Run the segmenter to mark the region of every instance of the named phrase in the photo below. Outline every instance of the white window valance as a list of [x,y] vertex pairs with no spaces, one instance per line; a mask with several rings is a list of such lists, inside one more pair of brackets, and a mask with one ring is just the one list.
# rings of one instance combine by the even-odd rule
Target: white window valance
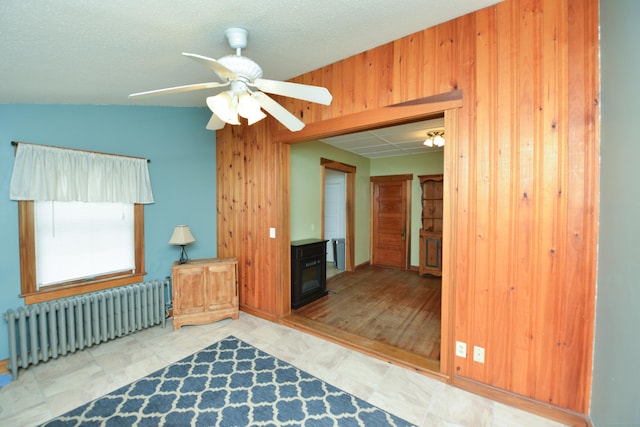
[[152,192],[146,159],[99,153],[24,143],[18,144],[10,188],[10,200],[58,201],[109,202],[149,204],[154,202]]

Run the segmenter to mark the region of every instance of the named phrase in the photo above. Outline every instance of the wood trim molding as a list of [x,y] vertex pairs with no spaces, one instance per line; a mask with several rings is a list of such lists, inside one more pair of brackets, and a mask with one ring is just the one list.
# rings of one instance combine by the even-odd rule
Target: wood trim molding
[[249,306],[245,304],[239,303],[239,310],[255,316],[275,323],[280,323],[280,317],[272,313]]
[[516,408],[550,419],[557,421],[563,424],[578,427],[593,427],[593,424],[587,415],[574,412],[558,407],[546,404],[542,402],[499,389],[491,386],[458,376],[454,376],[452,383],[453,386],[507,405]]
[[143,282],[146,272],[129,274],[117,277],[112,277],[101,280],[96,280],[85,284],[54,288],[49,290],[42,290],[32,293],[19,295],[24,298],[24,303],[28,305],[87,293]]
[[354,334],[340,330],[305,317],[293,313],[280,319],[280,323],[352,349],[391,364],[409,369],[439,381],[447,383],[450,379],[444,375],[438,372],[437,362],[424,356],[420,356],[410,352],[384,343],[372,341]]
[[354,271],[355,269],[354,265],[355,261],[355,203],[356,193],[355,189],[356,185],[355,173],[347,173],[346,197],[348,201],[346,208],[347,225],[346,226],[346,241],[347,243],[345,253],[345,268],[349,271]]
[[[325,169],[330,169],[344,172],[346,176],[346,212],[345,216],[346,222],[345,227],[346,231],[345,242],[345,271],[354,271],[355,249],[355,179],[357,168],[354,166],[324,158],[320,158],[321,170],[321,180],[323,184],[325,183]],[[324,212],[325,200],[324,185],[322,189],[321,205],[323,210],[323,214],[321,220],[321,235],[324,239]]]
[[145,273],[144,240],[144,204],[134,204],[134,227],[135,253],[135,272],[112,275],[104,275],[92,280],[72,281],[59,285],[38,290],[36,283],[36,262],[34,217],[34,201],[18,201],[18,208],[20,243],[20,260],[21,290],[20,297],[24,297],[24,303],[28,305],[65,297],[117,287],[140,282],[144,280]]
[[462,107],[462,90],[452,91],[451,99],[445,99],[445,93],[402,103],[325,120],[308,124],[301,130],[297,132],[291,132],[285,129],[279,130],[275,135],[275,140],[287,144],[306,142],[337,135],[356,132],[378,127],[392,126],[430,118],[440,116],[442,111]]
[[348,173],[355,173],[358,169],[354,166],[350,165],[340,162],[324,158],[320,158],[320,164],[326,168],[332,169]]
[[[426,99],[438,99],[435,103],[422,102],[414,106],[404,105],[412,102],[365,111],[309,124],[301,131],[293,133],[285,130],[275,132],[274,141],[286,145],[311,141],[323,137],[334,136],[346,133],[438,117],[444,113],[447,136],[447,145],[445,149],[444,181],[445,207],[452,216],[457,210],[457,181],[452,181],[457,174],[457,143],[459,110],[462,106],[462,92],[455,92],[461,98],[444,101],[437,95]],[[440,373],[445,377],[450,379],[453,374],[455,315],[455,272],[456,258],[455,241],[457,221],[452,217],[450,221],[444,220],[443,242],[447,242],[447,261],[443,261],[442,319],[448,319],[442,322]],[[290,305],[290,288],[289,281],[290,253],[286,252],[280,267],[285,274],[280,282],[277,291]],[[281,159],[286,162],[286,186],[280,194],[282,206],[287,206],[286,212],[288,220],[289,174],[289,158]],[[370,260],[354,266],[354,272],[370,264]],[[283,309],[280,315],[287,315],[291,310]]]
[[4,374],[9,373],[8,365],[9,363],[9,359],[3,359],[5,360],[0,360],[0,374]]
[[413,179],[413,174],[402,174],[401,175],[397,175],[375,176],[371,176],[370,178],[370,182],[382,182],[405,181],[412,181]]
[[[276,271],[276,317],[286,315],[291,312],[291,260],[290,211],[290,146],[286,144],[277,144],[276,148],[277,162],[276,166],[277,170],[276,176],[277,184],[279,190],[276,195],[277,205],[277,211],[276,226],[279,231],[279,238],[276,243],[276,248],[279,256],[275,257],[283,262],[274,262]],[[275,128],[275,123],[272,123],[271,129]]]
[[442,262],[442,289],[441,312],[441,352],[440,371],[451,378],[454,373],[453,362],[455,358],[455,312],[456,290],[456,270],[457,260],[458,220],[457,216],[458,206],[458,185],[459,163],[457,162],[459,146],[458,136],[459,116],[459,109],[452,109],[444,112],[445,126],[447,133],[447,142],[444,152],[443,179],[443,228],[442,241],[443,245]]

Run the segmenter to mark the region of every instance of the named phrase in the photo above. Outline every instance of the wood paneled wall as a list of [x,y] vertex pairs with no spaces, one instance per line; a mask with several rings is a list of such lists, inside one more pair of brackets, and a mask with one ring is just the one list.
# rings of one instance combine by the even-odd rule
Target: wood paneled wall
[[[458,118],[455,177],[456,217],[450,238],[455,238],[454,276],[455,302],[455,340],[467,342],[470,357],[454,359],[454,375],[576,412],[587,414],[590,390],[594,320],[598,193],[599,123],[598,0],[507,0],[491,7],[414,34],[300,76],[292,81],[326,86],[335,98],[329,107],[280,98],[281,103],[309,124],[461,89],[464,95]],[[242,306],[275,318],[287,312],[287,295],[277,294],[279,281],[288,280],[286,265],[288,236],[288,197],[278,193],[288,188],[288,147],[275,140],[279,126],[271,122],[250,128],[228,126],[218,133],[218,255],[239,257]],[[485,347],[485,364],[471,361],[472,346]],[[268,226],[278,226],[278,239],[268,239]]]
[[[217,133],[216,159],[217,163],[217,209],[218,257],[235,256],[238,260],[239,301],[241,309],[274,320],[287,309],[283,307],[285,299],[290,300],[290,295],[276,295],[275,287],[279,280],[289,281],[290,271],[283,267],[282,258],[289,252],[289,205],[284,206],[279,200],[288,199],[289,146],[285,144],[273,144],[269,138],[271,121],[264,120],[252,126],[227,126]],[[276,238],[270,238],[270,228],[275,229]]]

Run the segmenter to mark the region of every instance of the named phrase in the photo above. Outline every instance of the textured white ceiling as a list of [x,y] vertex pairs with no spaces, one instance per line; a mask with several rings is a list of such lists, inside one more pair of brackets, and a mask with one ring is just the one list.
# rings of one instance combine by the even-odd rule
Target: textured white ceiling
[[187,84],[216,81],[215,75],[202,65],[182,56],[180,52],[190,52],[215,58],[234,53],[227,44],[223,31],[237,25],[249,30],[249,46],[243,53],[260,64],[267,79],[286,80],[412,33],[499,2],[496,0],[409,0],[235,0],[226,2],[207,0],[1,0],[0,8],[0,103],[38,103],[203,106],[207,91],[202,91],[131,100],[127,96],[131,93]]

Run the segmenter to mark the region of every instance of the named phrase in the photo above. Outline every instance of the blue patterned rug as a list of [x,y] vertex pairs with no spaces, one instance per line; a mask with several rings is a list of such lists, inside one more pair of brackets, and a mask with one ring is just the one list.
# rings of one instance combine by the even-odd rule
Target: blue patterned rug
[[50,426],[227,426],[408,426],[407,422],[333,386],[234,337],[230,336],[194,354],[44,424]]

